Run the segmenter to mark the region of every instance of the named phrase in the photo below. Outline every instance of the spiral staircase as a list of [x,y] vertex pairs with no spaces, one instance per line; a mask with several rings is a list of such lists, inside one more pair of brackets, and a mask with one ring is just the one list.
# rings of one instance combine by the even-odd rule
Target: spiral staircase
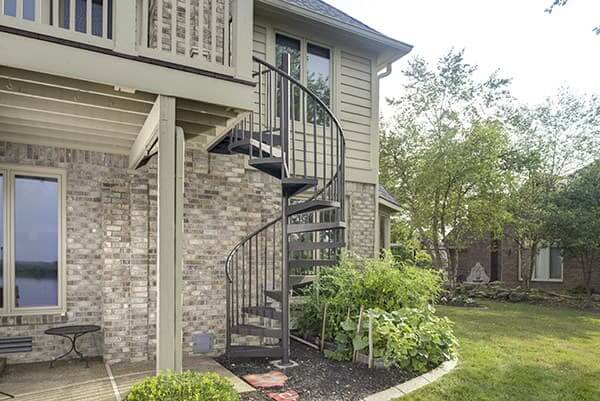
[[226,353],[229,358],[259,357],[278,358],[284,365],[290,362],[290,306],[299,290],[317,279],[320,269],[336,264],[340,248],[344,247],[345,140],[341,124],[325,103],[290,74],[290,56],[283,54],[281,69],[254,57],[255,110],[246,116],[209,151],[214,153],[247,155],[249,165],[281,181],[281,210],[278,216],[245,237],[230,253],[226,261],[227,334]]

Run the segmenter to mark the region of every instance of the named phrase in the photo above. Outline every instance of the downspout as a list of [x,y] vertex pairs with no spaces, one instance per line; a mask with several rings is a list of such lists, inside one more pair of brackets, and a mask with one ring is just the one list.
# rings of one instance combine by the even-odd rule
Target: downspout
[[380,80],[385,78],[392,74],[392,64],[387,62],[384,73],[378,74],[378,79]]
[[[380,206],[379,201],[379,181],[375,188],[375,199],[376,205],[375,212],[376,210],[375,217],[375,237],[374,235],[375,242],[374,246],[375,258],[379,257],[380,231],[381,233],[380,224],[380,215],[379,210]],[[385,71],[377,75],[379,81],[391,75],[392,71],[392,63],[387,63],[385,67]]]

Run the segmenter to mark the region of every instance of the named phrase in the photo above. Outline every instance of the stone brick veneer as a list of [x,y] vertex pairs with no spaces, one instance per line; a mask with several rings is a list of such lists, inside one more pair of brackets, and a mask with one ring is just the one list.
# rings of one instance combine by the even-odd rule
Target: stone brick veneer
[[[34,339],[34,352],[10,355],[9,363],[47,360],[63,351],[67,344],[59,338],[44,335],[43,330],[60,324],[97,324],[103,328],[103,332],[84,337],[81,348],[88,355],[103,355],[106,361],[137,361],[154,357],[156,342],[156,244],[157,222],[157,182],[155,161],[137,171],[127,169],[127,156],[58,148],[0,142],[0,163],[63,168],[67,173],[67,244],[66,273],[67,315],[0,317],[0,335],[31,335]],[[183,308],[184,352],[191,352],[192,333],[209,332],[215,335],[216,354],[223,352],[225,335],[225,285],[224,262],[228,253],[241,238],[261,224],[276,217],[280,209],[280,186],[278,181],[260,172],[245,167],[245,156],[208,155],[204,150],[190,149],[186,151],[184,230],[184,304]],[[351,252],[365,256],[373,256],[375,231],[375,185],[347,183],[349,225],[348,242]]]

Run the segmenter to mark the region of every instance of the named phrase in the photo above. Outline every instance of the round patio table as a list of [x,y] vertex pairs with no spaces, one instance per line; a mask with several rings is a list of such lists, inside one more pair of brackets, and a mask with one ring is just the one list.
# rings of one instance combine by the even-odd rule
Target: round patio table
[[89,367],[88,361],[77,348],[77,339],[87,334],[99,331],[101,328],[96,325],[72,325],[70,326],[64,326],[52,328],[45,330],[44,334],[67,338],[71,343],[70,349],[66,352],[58,357],[52,359],[50,363],[50,368],[52,368],[55,361],[59,360],[74,352],[78,355],[80,359],[86,363],[86,368]]

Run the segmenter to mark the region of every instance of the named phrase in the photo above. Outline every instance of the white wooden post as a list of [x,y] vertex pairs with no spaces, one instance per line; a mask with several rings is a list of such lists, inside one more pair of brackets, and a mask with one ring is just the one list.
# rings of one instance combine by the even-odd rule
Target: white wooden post
[[245,0],[234,0],[232,6],[233,27],[232,28],[232,63],[235,69],[236,77],[241,79],[252,80],[252,68],[253,64],[252,60],[253,50],[253,6],[254,2]]
[[[113,36],[115,44],[115,51],[132,55],[136,53],[136,38],[138,26],[137,27],[136,8],[136,1],[129,0],[131,1],[113,1],[114,14],[114,19],[113,28],[114,32]],[[109,19],[113,16],[108,16]]]
[[183,175],[185,142],[183,131],[175,128],[175,98],[160,95],[159,100],[160,104],[158,172],[158,246],[157,287],[158,291],[157,302],[157,373],[167,371],[182,372],[182,290],[183,250]]

